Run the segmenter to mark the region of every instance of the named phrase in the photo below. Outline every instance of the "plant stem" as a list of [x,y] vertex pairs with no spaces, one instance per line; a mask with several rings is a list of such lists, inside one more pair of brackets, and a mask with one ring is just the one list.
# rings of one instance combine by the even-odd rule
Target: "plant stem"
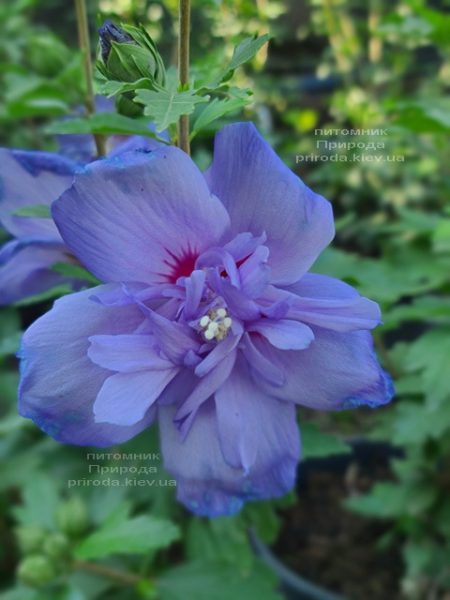
[[133,586],[141,582],[143,578],[133,573],[117,570],[107,566],[95,563],[78,560],[73,563],[73,568],[76,570],[81,570],[110,579],[120,584]]
[[[189,65],[190,43],[190,0],[179,0],[179,30],[178,53],[179,83],[183,86],[189,83]],[[190,154],[189,129],[189,115],[182,115],[179,120],[178,127],[178,144],[181,149],[188,154]]]
[[379,63],[382,57],[383,47],[383,43],[382,39],[378,34],[378,29],[381,18],[381,11],[380,0],[371,0],[368,19],[368,30],[370,34],[368,44],[368,55],[371,63]]
[[[86,89],[85,104],[88,115],[94,114],[95,110],[95,103],[92,76],[92,68],[91,53],[87,13],[85,0],[75,0],[76,17],[77,21],[78,31],[79,46],[83,54]],[[98,156],[105,156],[105,138],[98,134],[94,134],[94,137]]]

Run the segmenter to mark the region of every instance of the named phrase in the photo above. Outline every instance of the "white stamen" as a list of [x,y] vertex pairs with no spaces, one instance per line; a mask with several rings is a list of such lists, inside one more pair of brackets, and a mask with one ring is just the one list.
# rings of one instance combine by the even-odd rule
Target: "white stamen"
[[209,329],[205,331],[204,334],[205,339],[209,341],[213,339],[215,337],[215,333]]
[[222,307],[217,309],[212,309],[197,322],[202,330],[203,328],[203,336],[206,341],[216,340],[218,342],[223,340],[227,336],[232,325],[232,318],[228,316],[228,311]]

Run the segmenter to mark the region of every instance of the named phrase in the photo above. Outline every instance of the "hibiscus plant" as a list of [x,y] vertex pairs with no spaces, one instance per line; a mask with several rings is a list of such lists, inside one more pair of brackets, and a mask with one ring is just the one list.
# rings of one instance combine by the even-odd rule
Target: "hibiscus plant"
[[[0,148],[0,221],[8,236],[0,250],[0,303],[5,307],[47,303],[43,312],[29,319],[19,345],[18,413],[5,422],[41,445],[44,458],[50,443],[48,469],[38,465],[32,451],[22,460],[29,477],[20,506],[15,508],[16,535],[22,558],[18,571],[21,583],[17,598],[159,598],[163,599],[280,599],[275,577],[252,552],[247,532],[272,542],[277,532],[277,507],[293,501],[302,448],[298,407],[324,412],[383,406],[392,400],[395,387],[375,352],[372,330],[383,323],[379,305],[346,281],[315,267],[318,257],[333,241],[335,230],[332,203],[308,186],[280,158],[246,112],[254,92],[240,76],[240,69],[270,43],[268,34],[242,38],[224,62],[208,69],[189,62],[190,0],[180,0],[177,67],[165,61],[145,25],[106,21],[101,24],[94,78],[85,2],[75,0],[83,72],[86,78],[84,107],[68,118],[54,120],[46,131],[59,137],[57,152]],[[347,444],[307,424],[304,449],[308,455],[349,452]],[[206,168],[196,160],[196,144],[205,132],[214,133],[212,159]],[[54,485],[58,470],[52,462],[59,453],[68,464],[69,479]],[[185,563],[172,559],[168,549],[181,548]],[[14,333],[4,354],[11,355],[19,341]],[[87,459],[84,472],[75,464],[81,455]],[[129,595],[119,596],[116,585],[126,586]],[[239,555],[240,571],[229,557]]]

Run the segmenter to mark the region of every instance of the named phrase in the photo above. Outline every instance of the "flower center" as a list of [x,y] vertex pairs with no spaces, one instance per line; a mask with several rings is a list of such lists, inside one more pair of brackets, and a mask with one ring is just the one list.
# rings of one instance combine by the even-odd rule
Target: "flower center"
[[223,340],[228,334],[232,326],[232,320],[225,308],[210,309],[207,314],[200,318],[199,323],[203,336],[206,341],[210,341],[214,340],[219,341]]

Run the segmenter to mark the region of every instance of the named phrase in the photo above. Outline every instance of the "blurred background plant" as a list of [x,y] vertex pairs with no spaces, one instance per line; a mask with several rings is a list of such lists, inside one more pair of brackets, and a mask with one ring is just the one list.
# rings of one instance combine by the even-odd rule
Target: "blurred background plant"
[[[204,168],[210,159],[214,131],[230,120],[253,119],[285,160],[309,185],[332,201],[337,221],[337,239],[313,268],[318,271],[344,279],[383,306],[384,324],[376,333],[376,346],[385,367],[395,376],[397,395],[394,404],[375,413],[368,410],[336,414],[301,413],[305,464],[323,472],[319,484],[300,478],[297,493],[279,502],[250,505],[238,517],[209,521],[186,514],[174,500],[174,487],[160,464],[156,432],[146,432],[125,446],[104,452],[60,446],[16,414],[17,350],[21,331],[50,305],[38,297],[0,311],[0,583],[2,600],[75,600],[153,598],[164,600],[273,600],[282,598],[275,573],[256,556],[247,532],[274,547],[281,560],[317,584],[352,600],[383,599],[434,600],[450,596],[450,250],[449,165],[450,101],[450,2],[446,0],[369,0],[206,0],[193,4],[192,71],[195,81],[221,68],[243,37],[269,32],[273,37],[246,66],[236,71],[234,85],[254,92],[232,111],[206,124],[193,143],[194,158]],[[79,113],[84,97],[81,57],[76,47],[75,14],[63,0],[20,0],[0,5],[0,137],[2,146],[53,150],[60,118]],[[176,54],[176,0],[101,0],[89,3],[92,40],[104,18],[131,24],[144,23],[169,66]],[[370,441],[383,443],[396,458],[364,468],[351,448],[362,442],[370,449]],[[132,125],[112,115],[101,122],[100,132],[139,130],[139,121]],[[329,456],[345,455],[345,470],[330,466]],[[339,571],[323,567],[325,560],[341,565]]]

